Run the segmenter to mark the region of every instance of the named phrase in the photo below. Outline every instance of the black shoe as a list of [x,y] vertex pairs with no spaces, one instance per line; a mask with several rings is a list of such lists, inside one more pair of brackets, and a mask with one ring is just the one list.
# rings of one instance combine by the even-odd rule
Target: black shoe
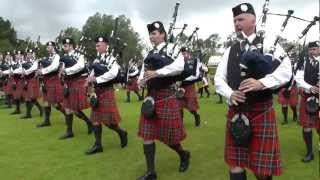
[[26,116],[22,116],[21,119],[29,119],[33,117],[30,115],[24,115]]
[[140,101],[144,100],[145,99],[141,96],[137,99]]
[[125,131],[123,131],[120,136],[121,144],[121,148],[123,148],[127,146],[128,142],[128,136],[127,138],[128,133]]
[[44,122],[42,123],[37,125],[38,128],[51,126],[50,122]]
[[198,114],[196,115],[195,116],[195,126],[198,127],[200,126],[200,121],[201,123],[200,119],[200,115]]
[[100,146],[94,145],[93,147],[85,152],[86,155],[93,155],[94,154],[103,152],[103,150],[102,146]]
[[180,163],[179,172],[185,172],[189,167],[190,153],[189,151],[185,151],[184,155],[180,158]]
[[61,140],[68,139],[69,138],[73,138],[74,136],[75,135],[71,132],[72,133],[68,132],[67,133],[60,137],[58,138]]
[[313,160],[314,160],[314,154],[312,153],[310,153],[306,155],[302,160],[302,162],[307,163]]
[[144,175],[136,179],[139,180],[156,180],[157,178],[157,176],[155,172],[146,172]]
[[15,110],[15,111],[10,114],[12,115],[21,114],[21,111],[19,110]]

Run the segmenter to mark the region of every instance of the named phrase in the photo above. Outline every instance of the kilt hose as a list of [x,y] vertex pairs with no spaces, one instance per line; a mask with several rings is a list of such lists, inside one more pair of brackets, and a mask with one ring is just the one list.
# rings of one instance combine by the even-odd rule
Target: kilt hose
[[26,101],[31,101],[33,99],[38,99],[36,98],[40,97],[40,90],[38,81],[36,77],[31,77],[33,78],[29,78],[25,81],[27,81],[27,89],[24,89],[23,92],[23,96]]
[[22,97],[24,85],[24,80],[23,80],[19,77],[14,77],[14,81],[13,86],[15,86],[15,89],[13,89],[13,98],[16,100],[20,100]]
[[226,128],[225,149],[225,160],[227,164],[231,167],[236,167],[247,168],[253,171],[255,174],[265,176],[277,176],[281,175],[282,171],[282,166],[280,156],[280,148],[276,124],[275,112],[272,106],[272,100],[268,100],[270,101],[256,103],[251,106],[244,114],[248,117],[251,125],[252,134],[250,142],[248,147],[240,147],[236,146],[230,132],[231,122],[233,116],[237,113],[234,107],[229,107],[227,118]]
[[132,79],[131,77],[129,81],[131,82],[127,82],[127,91],[139,91],[138,82],[138,78],[137,77],[133,77]]
[[90,106],[88,99],[86,95],[86,86],[85,88],[86,77],[82,76],[79,77],[70,79],[67,79],[66,82],[69,90],[69,94],[68,96],[64,98],[63,104],[64,108],[71,110],[75,112],[85,109],[89,108]]
[[183,98],[179,99],[179,100],[181,104],[182,108],[185,108],[191,112],[195,112],[198,111],[199,107],[199,105],[196,92],[195,85],[193,84],[183,84],[181,87],[185,90],[185,94]]
[[44,76],[44,85],[46,92],[44,93],[43,91],[43,100],[49,103],[49,105],[57,104],[59,103],[63,103],[63,86],[62,86],[59,78],[58,75],[51,75],[47,76]]
[[313,114],[309,114],[306,109],[306,106],[307,98],[311,96],[310,95],[306,93],[302,93],[301,95],[299,112],[299,125],[303,127],[304,128],[313,128],[320,129],[320,124],[319,111],[319,109],[317,113]]
[[138,134],[143,140],[159,140],[165,144],[170,145],[178,144],[186,138],[186,133],[184,128],[180,110],[181,110],[180,104],[175,95],[175,91],[170,88],[155,90],[149,90],[147,95],[153,97],[155,100],[155,117],[151,119],[145,118],[141,113],[140,120]]
[[120,123],[121,119],[116,102],[116,100],[113,87],[97,87],[96,89],[96,93],[98,101],[98,105],[96,108],[92,108],[91,112],[91,116],[90,119],[93,125],[97,125],[101,124],[108,125],[117,125]]
[[284,105],[297,106],[298,104],[298,88],[295,86],[293,86],[290,92],[290,96],[289,97],[285,97],[283,94],[283,93],[285,90],[285,88],[283,88],[279,91],[278,96],[278,103],[282,105]]

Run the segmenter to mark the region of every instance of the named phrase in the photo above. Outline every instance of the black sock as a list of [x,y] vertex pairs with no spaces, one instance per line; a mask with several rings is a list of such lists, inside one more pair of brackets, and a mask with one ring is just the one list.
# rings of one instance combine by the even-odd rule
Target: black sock
[[312,145],[313,141],[312,143],[312,138],[313,134],[312,136],[312,131],[308,132],[303,131],[303,137],[306,145],[307,151],[307,153],[308,155],[313,153]]
[[20,100],[18,99],[15,100],[16,110],[18,112],[20,112]]
[[199,114],[195,111],[190,111],[191,115],[192,113],[195,119],[196,119]]
[[145,144],[143,145],[144,153],[146,161],[147,169],[148,172],[155,172],[155,150],[156,146],[155,148],[155,143],[151,143],[153,144]]
[[183,122],[184,115],[184,111],[182,107],[180,111],[182,120]]
[[42,112],[42,108],[38,101],[36,99],[32,99],[32,102],[35,106],[36,104],[36,107],[40,110],[38,111]]
[[291,106],[291,108],[293,112],[293,119],[296,120],[297,118],[297,107],[295,106]]
[[204,87],[204,88],[207,94],[207,97],[211,96],[210,95],[210,93],[208,89],[208,86]]
[[65,117],[65,121],[67,128],[67,133],[73,133],[72,129],[73,123],[73,115],[71,114],[66,114]]
[[77,111],[75,114],[77,117],[83,120],[88,124],[91,124],[90,120],[86,115],[86,114],[81,111]]
[[26,116],[31,116],[32,104],[32,103],[33,102],[29,101],[24,102],[26,103]]
[[138,91],[134,91],[136,95],[137,95],[139,100],[142,98]]
[[56,109],[65,115],[66,115],[65,111],[59,103],[57,106],[55,106]]
[[185,153],[185,150],[184,152],[183,148],[181,144],[176,144],[172,145],[168,145],[170,148],[176,152],[178,152],[176,153],[180,156],[178,157],[182,157]]
[[246,172],[247,171],[242,171],[244,172],[236,173],[229,172],[230,176],[230,180],[246,180],[247,179]]
[[127,96],[127,100],[125,100],[129,102],[130,100],[130,91],[128,91],[126,92]]
[[102,126],[100,125],[95,125],[92,127],[95,137],[95,145],[99,147],[103,146],[101,145],[102,131]]
[[284,118],[284,122],[288,122],[287,118],[288,114],[288,107],[286,106],[282,106],[282,111]]
[[200,97],[204,96],[203,95],[203,87],[200,87],[202,88],[198,88],[200,89],[198,90],[200,94]]
[[121,129],[118,125],[116,125],[110,124],[112,125],[107,125],[107,127],[116,132],[118,132],[116,133],[120,136],[124,131],[125,133],[125,131]]
[[45,117],[44,115],[44,120],[46,123],[50,123],[50,118],[51,110],[51,106],[47,106],[49,107],[44,107],[44,113]]

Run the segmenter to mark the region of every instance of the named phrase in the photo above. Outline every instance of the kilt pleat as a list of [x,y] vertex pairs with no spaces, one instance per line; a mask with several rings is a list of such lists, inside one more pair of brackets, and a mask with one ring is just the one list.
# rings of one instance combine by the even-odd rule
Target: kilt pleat
[[21,99],[23,94],[24,81],[22,79],[15,77],[14,79],[14,83],[16,87],[14,91],[13,89],[13,95],[14,99]]
[[32,77],[32,78],[27,79],[27,90],[24,89],[23,92],[23,97],[28,101],[32,99],[38,99],[36,98],[40,97],[40,92],[39,85],[38,81],[36,77]]
[[138,82],[137,84],[138,80],[137,77],[132,77],[134,78],[130,78],[130,83],[127,83],[127,91],[139,91]]
[[285,97],[283,94],[283,93],[285,90],[283,87],[278,94],[278,100],[279,104],[284,105],[297,106],[298,102],[298,88],[295,86],[293,86],[291,90],[290,95],[289,97]]
[[182,107],[188,109],[190,111],[197,111],[199,109],[199,105],[196,92],[195,85],[193,84],[190,84],[186,85],[182,85],[182,89],[183,87],[185,90],[185,94],[183,98],[179,99],[180,102]]
[[73,111],[77,111],[89,108],[90,106],[88,99],[86,95],[86,86],[85,88],[86,77],[77,77],[79,78],[75,78],[66,80],[69,90],[69,94],[68,96],[64,98],[64,102],[63,103],[65,108],[69,109]]
[[177,144],[186,138],[186,133],[183,124],[180,111],[181,107],[172,89],[166,88],[168,89],[162,89],[155,91],[148,91],[148,96],[152,96],[155,100],[155,106],[156,116],[152,119],[147,119],[141,114],[138,133],[138,136],[145,140],[158,140],[166,144]]
[[100,87],[96,88],[96,93],[98,100],[98,107],[94,108],[93,107],[91,113],[91,117],[90,119],[93,124],[100,124],[111,125],[111,124],[115,125],[120,123],[121,119],[116,102],[114,91],[115,90],[111,87],[107,88],[98,88]]
[[299,112],[299,125],[305,128],[313,128],[320,129],[320,124],[319,111],[315,114],[309,114],[306,109],[306,106],[307,98],[311,96],[305,93],[301,93],[300,105]]
[[44,84],[46,92],[47,93],[43,93],[43,97],[44,101],[46,101],[50,104],[54,104],[63,103],[63,86],[61,85],[59,77],[56,75],[54,76],[45,76],[44,79]]

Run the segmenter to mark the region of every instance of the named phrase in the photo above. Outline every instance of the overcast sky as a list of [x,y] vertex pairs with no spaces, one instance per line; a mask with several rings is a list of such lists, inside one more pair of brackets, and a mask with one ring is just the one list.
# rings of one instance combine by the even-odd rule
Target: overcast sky
[[[60,30],[71,26],[81,29],[88,17],[98,12],[107,14],[118,15],[124,14],[131,19],[134,30],[138,32],[144,41],[148,41],[148,36],[146,28],[146,24],[156,20],[161,20],[168,27],[176,0],[50,0],[0,0],[1,4],[0,11],[3,18],[11,20],[18,34],[18,38],[22,38],[31,37],[34,41],[40,34],[42,42],[51,40],[57,36]],[[233,30],[232,13],[231,8],[241,2],[250,2],[255,8],[258,20],[261,13],[264,0],[250,0],[246,1],[236,0],[181,0],[177,22],[177,26],[181,26],[185,23],[188,24],[187,33],[191,33],[196,26],[200,27],[199,36],[205,38],[214,33],[219,33],[223,41]],[[286,14],[289,8],[295,10],[294,15],[307,19],[312,20],[314,16],[319,16],[319,0],[270,0],[270,12]],[[293,40],[298,36],[307,24],[307,23],[291,19],[284,34],[284,37]],[[279,31],[284,17],[269,16],[267,22],[267,32],[270,34],[275,34]],[[311,30],[308,36],[308,40],[315,40],[319,39],[319,26],[315,26]]]

